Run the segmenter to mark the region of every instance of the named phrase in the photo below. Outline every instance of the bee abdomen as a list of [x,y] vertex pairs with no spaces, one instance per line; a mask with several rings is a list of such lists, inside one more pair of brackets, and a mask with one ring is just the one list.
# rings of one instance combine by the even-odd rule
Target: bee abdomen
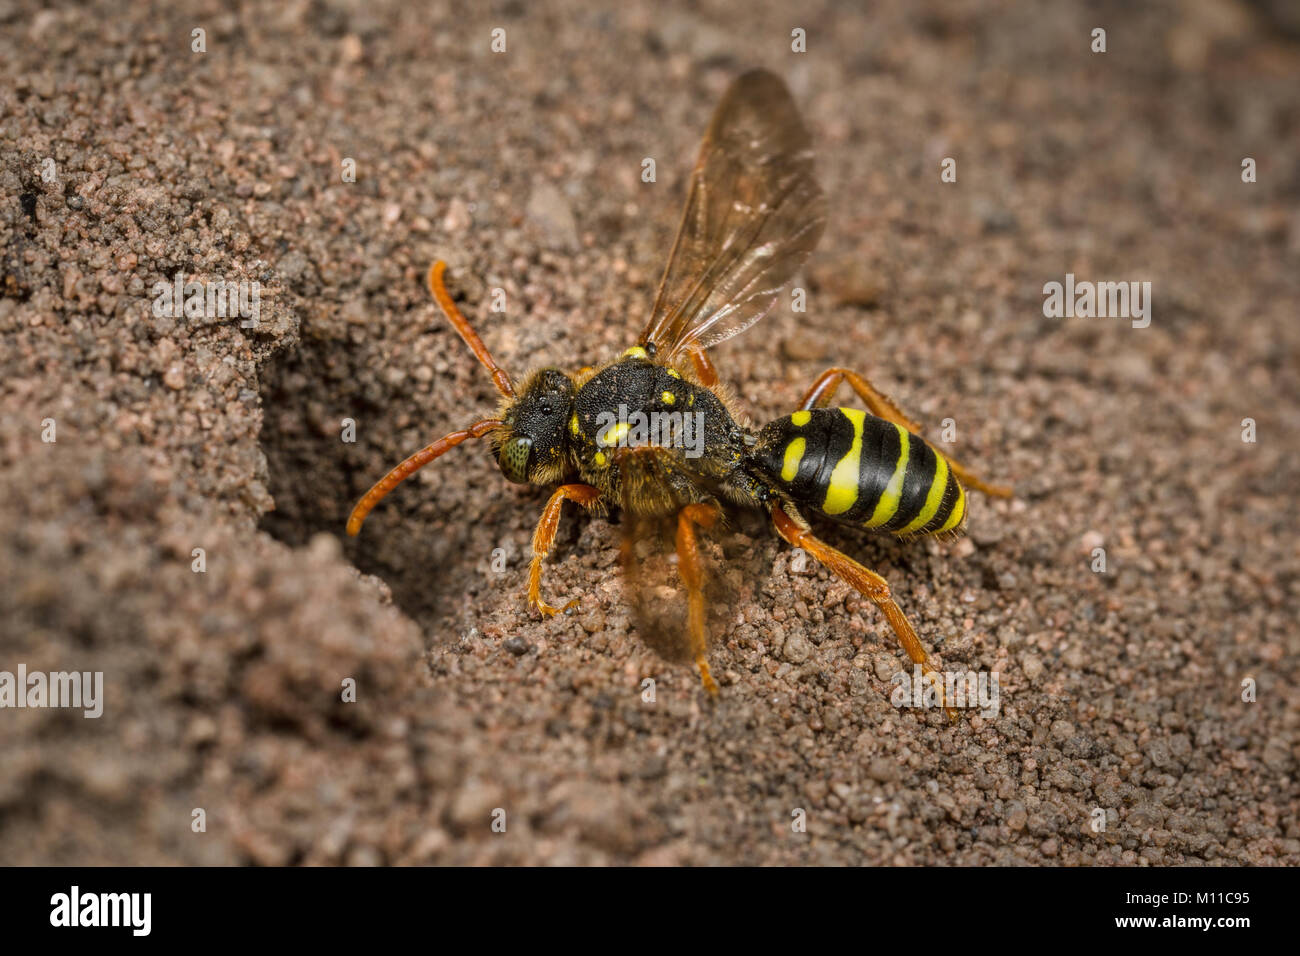
[[800,411],[766,425],[750,455],[750,466],[797,503],[834,519],[903,536],[958,533],[966,517],[965,493],[943,457],[923,439],[894,424],[857,409],[836,408]]

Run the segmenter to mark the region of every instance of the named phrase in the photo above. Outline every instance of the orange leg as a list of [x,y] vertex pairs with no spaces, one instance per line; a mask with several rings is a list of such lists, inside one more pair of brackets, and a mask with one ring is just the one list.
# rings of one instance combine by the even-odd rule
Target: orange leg
[[[827,370],[817,379],[804,396],[800,409],[822,408],[828,406],[840,385],[847,381],[853,390],[864,402],[872,414],[914,433],[921,434],[922,427],[909,419],[893,401],[873,387],[864,377],[848,369],[836,367]],[[945,453],[945,458],[954,474],[963,485],[993,497],[1008,498],[1012,496],[1012,488],[985,483]]]
[[676,539],[679,573],[687,590],[689,635],[691,648],[705,690],[712,696],[717,697],[718,687],[711,673],[707,657],[707,640],[703,583],[703,570],[695,530],[696,525],[706,529],[712,527],[720,517],[720,507],[711,503],[698,503],[686,506],[679,511]]
[[719,381],[718,373],[704,350],[699,348],[689,350],[695,369],[700,384],[707,388],[711,388],[717,385]]
[[470,438],[480,438],[504,423],[500,420],[488,419],[476,423],[467,429],[451,433],[409,457],[393,469],[370,489],[355,506],[349,517],[346,530],[349,536],[357,536],[366,517],[379,501],[383,498],[397,485],[423,466]]
[[636,559],[635,549],[638,541],[641,537],[642,526],[640,519],[624,513],[622,523],[622,534],[620,543],[619,558],[620,568],[629,590],[636,590],[640,572],[640,566]]
[[828,407],[840,385],[847,381],[855,392],[865,403],[870,411],[878,417],[899,425],[909,431],[918,433],[922,430],[920,425],[911,421],[892,400],[876,389],[863,377],[849,369],[834,367],[824,372],[807,391],[800,405],[801,410]]
[[566,499],[574,501],[584,507],[589,507],[599,499],[600,491],[591,485],[576,483],[560,486],[548,500],[534,534],[532,544],[533,556],[530,569],[528,596],[528,604],[547,616],[575,607],[580,603],[578,599],[572,600],[562,608],[554,608],[540,598],[540,584],[543,560],[549,552],[557,531],[563,503]]
[[[793,546],[803,549],[879,607],[892,627],[900,643],[913,662],[921,667],[923,674],[934,674],[941,704],[943,704],[942,676],[931,667],[926,653],[914,629],[902,611],[892,599],[888,583],[882,577],[866,568],[848,556],[816,538],[801,519],[797,520],[778,503],[772,509],[771,514],[778,533]],[[951,708],[945,708],[950,719],[956,721],[959,712]]]
[[992,497],[1009,498],[1013,497],[1013,489],[1006,486],[988,484],[973,474],[963,466],[945,454],[944,456],[948,463],[951,471],[965,487],[972,488]]

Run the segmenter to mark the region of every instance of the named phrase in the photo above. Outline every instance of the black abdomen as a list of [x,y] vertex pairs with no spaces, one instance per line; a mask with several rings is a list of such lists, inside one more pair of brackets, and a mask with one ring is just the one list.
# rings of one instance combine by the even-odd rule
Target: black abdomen
[[796,502],[832,518],[901,535],[955,534],[965,521],[965,494],[944,457],[919,437],[894,424],[855,408],[803,410],[765,425],[749,457],[749,465]]

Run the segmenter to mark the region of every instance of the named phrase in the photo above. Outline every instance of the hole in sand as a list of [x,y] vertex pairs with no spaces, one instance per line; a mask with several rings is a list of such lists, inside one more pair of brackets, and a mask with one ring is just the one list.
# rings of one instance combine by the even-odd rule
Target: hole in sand
[[[501,512],[538,510],[504,487],[484,443],[466,444],[399,487],[370,515],[360,535],[350,539],[343,528],[353,503],[389,468],[418,447],[455,427],[445,411],[431,407],[425,436],[398,451],[400,436],[412,433],[400,424],[414,404],[408,388],[387,384],[359,361],[362,350],[349,341],[305,338],[298,347],[278,354],[263,365],[261,393],[265,412],[261,444],[268,461],[269,485],[277,508],[262,518],[261,527],[288,545],[301,547],[320,531],[339,537],[349,560],[363,572],[381,577],[391,588],[396,605],[426,628],[449,615],[459,616],[466,600],[499,585],[485,571],[492,552],[505,537],[516,538],[515,522]],[[356,421],[356,442],[342,440],[345,418]],[[511,568],[517,567],[520,556],[512,553]]]

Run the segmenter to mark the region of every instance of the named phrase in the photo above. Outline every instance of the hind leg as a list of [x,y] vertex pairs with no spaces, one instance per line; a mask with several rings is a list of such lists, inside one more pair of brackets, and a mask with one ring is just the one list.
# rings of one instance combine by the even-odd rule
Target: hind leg
[[[893,600],[888,584],[884,578],[866,568],[851,558],[812,535],[806,523],[793,517],[781,504],[772,507],[771,514],[778,533],[793,546],[801,548],[874,603],[882,611],[911,660],[921,667],[923,674],[934,675],[935,685],[939,692],[939,702],[943,705],[943,677],[929,664],[927,655],[914,629],[902,611]],[[958,718],[958,711],[945,707],[948,717],[954,721]]]
[[715,525],[720,515],[718,504],[698,503],[686,506],[679,511],[676,539],[679,573],[687,590],[689,635],[691,651],[696,663],[703,686],[710,696],[718,696],[718,687],[711,673],[707,657],[707,639],[703,585],[703,568],[695,530],[696,526],[707,529]]
[[[919,435],[923,428],[908,418],[894,402],[876,389],[862,376],[846,368],[834,367],[823,373],[807,391],[800,405],[801,410],[825,407],[829,405],[840,385],[847,382],[874,415]],[[945,454],[945,458],[954,474],[964,486],[978,490],[989,496],[1007,498],[1012,497],[1012,489],[987,483]]]
[[876,389],[862,376],[846,368],[834,367],[824,371],[807,391],[799,407],[803,410],[828,407],[838,389],[845,381],[864,402],[872,413],[878,417],[899,425],[909,431],[920,433],[922,427],[909,419],[893,401]]

